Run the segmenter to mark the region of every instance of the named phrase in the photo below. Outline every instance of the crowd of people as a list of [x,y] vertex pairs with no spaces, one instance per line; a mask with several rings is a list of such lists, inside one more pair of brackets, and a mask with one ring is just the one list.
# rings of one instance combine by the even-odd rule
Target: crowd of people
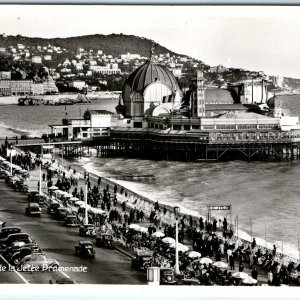
[[[274,246],[272,250],[266,250],[258,247],[254,238],[251,243],[242,243],[234,238],[232,228],[228,225],[227,219],[207,221],[201,217],[197,220],[191,216],[180,215],[178,220],[179,228],[178,234],[179,242],[189,241],[191,250],[199,252],[202,257],[208,257],[216,261],[226,261],[230,270],[218,268],[211,263],[201,264],[199,260],[180,252],[179,267],[182,275],[188,278],[196,278],[203,285],[219,284],[224,285],[240,285],[242,281],[232,275],[234,271],[244,272],[245,265],[251,271],[251,278],[258,279],[258,271],[267,274],[268,284],[278,286],[282,284],[289,285],[293,274],[300,274],[300,265],[294,262],[284,263]],[[101,225],[105,228],[111,228],[115,236],[119,239],[124,239],[127,249],[149,249],[153,251],[152,266],[166,266],[173,267],[175,263],[175,251],[159,238],[152,237],[153,233],[159,230],[166,236],[175,238],[175,225],[160,217],[167,214],[168,209],[157,202],[153,203],[150,213],[139,207],[128,206],[126,199],[128,195],[126,190],[117,186],[111,186],[104,183],[104,187],[100,176],[93,186],[88,173],[84,173],[84,179],[88,187],[87,200],[90,207],[99,207],[106,212],[107,217],[103,219]],[[51,169],[51,163],[44,164],[43,181],[47,182],[48,189],[53,185],[57,186],[60,190],[70,192],[73,196],[83,200],[84,192],[75,171],[67,173],[59,171],[60,175],[53,183],[57,170]],[[18,165],[27,170],[34,170],[41,162],[40,158],[35,158],[29,152],[17,154],[13,157],[13,163]],[[130,224],[144,222],[150,222],[146,232],[138,232],[129,228]],[[0,150],[2,155],[6,157],[5,148],[3,145]]]

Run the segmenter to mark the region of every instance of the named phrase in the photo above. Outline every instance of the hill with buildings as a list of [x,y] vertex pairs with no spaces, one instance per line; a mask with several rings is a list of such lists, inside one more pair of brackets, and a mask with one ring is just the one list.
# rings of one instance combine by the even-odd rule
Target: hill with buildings
[[[105,53],[115,57],[123,53],[137,53],[144,57],[147,57],[154,41],[149,39],[132,35],[116,34],[103,35],[101,34],[96,34],[94,35],[81,36],[64,38],[48,38],[50,39],[35,37],[25,37],[20,35],[14,36],[0,36],[0,47],[7,47],[12,46],[17,47],[18,44],[23,44],[30,47],[43,46],[41,47],[52,45],[56,47],[65,48],[74,53],[80,48],[92,50],[96,51],[100,48]],[[160,54],[171,53],[169,54],[178,56],[178,54],[158,44],[155,49],[156,54]]]
[[19,35],[13,36],[0,34],[0,79],[22,80],[27,79],[37,82],[44,82],[50,74],[61,92],[79,89],[80,90],[88,88],[92,90],[120,90],[127,76],[149,59],[150,50],[155,43],[153,59],[173,72],[182,88],[188,86],[197,69],[203,70],[206,86],[226,87],[228,83],[262,79],[267,81],[270,88],[281,92],[300,93],[300,80],[291,78],[268,76],[262,71],[252,71],[239,68],[229,68],[221,65],[217,66],[210,66],[197,59],[173,51],[149,39],[132,35],[116,34],[104,35],[100,34],[63,38],[53,38],[27,37]]

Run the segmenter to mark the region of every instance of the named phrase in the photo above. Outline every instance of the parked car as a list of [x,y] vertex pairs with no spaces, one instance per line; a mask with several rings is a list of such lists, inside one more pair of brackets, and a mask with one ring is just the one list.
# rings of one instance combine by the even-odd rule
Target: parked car
[[90,241],[79,241],[79,244],[75,246],[75,255],[77,255],[86,258],[94,258],[95,254],[94,246],[92,242]]
[[25,209],[25,214],[29,216],[41,216],[41,208],[40,208],[38,203],[32,202],[33,203],[28,203],[27,207]]
[[111,234],[103,233],[98,233],[96,237],[96,245],[100,247],[113,248],[113,236]]
[[78,226],[77,217],[74,215],[67,215],[64,221],[64,226],[69,227],[76,227]]
[[31,190],[33,191],[29,191],[28,196],[28,201],[34,201],[35,195],[39,194],[39,191],[35,190]]
[[56,214],[57,211],[59,207],[61,207],[60,203],[56,202],[58,201],[54,201],[52,202],[51,202],[47,209],[48,214]]
[[21,228],[19,227],[4,227],[0,229],[0,239],[5,239],[11,234],[15,233],[19,233],[21,232]]
[[14,265],[15,266],[19,264],[25,256],[35,253],[43,254],[42,253],[42,251],[38,245],[34,244],[25,244],[18,249],[12,249],[12,250],[7,258],[10,264]]
[[59,207],[56,212],[55,215],[56,219],[61,220],[65,220],[65,219],[67,216],[69,212],[69,209],[65,207]]
[[174,269],[165,267],[161,267],[163,268],[160,268],[160,285],[173,285],[177,284],[177,281],[175,279],[175,274]]
[[84,224],[79,227],[79,235],[82,236],[88,236],[95,237],[96,235],[96,230],[94,225],[92,224]]
[[12,246],[12,243],[17,242],[31,243],[35,243],[34,237],[33,239],[29,234],[25,233],[13,233],[15,234],[11,234],[5,239],[0,240],[0,244],[3,250],[4,249]]
[[136,254],[136,256],[132,258],[132,267],[138,270],[146,270],[152,263],[153,251],[138,251]]
[[29,255],[28,255],[23,258],[18,265],[18,269],[22,271],[51,271],[60,266],[56,259],[50,259],[43,255],[39,253],[34,253]]
[[40,205],[44,205],[45,202],[47,198],[44,194],[38,194],[40,193],[36,194],[35,195],[33,198],[32,202],[35,202],[39,204]]

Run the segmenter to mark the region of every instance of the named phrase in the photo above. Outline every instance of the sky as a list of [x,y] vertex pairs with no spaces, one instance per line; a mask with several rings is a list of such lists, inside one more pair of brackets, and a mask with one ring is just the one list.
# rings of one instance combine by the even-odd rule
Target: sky
[[269,75],[279,75],[300,78],[300,6],[179,6],[123,6],[79,5],[0,5],[0,33],[11,35],[20,35],[34,37],[66,37],[93,34],[104,34],[119,33],[136,35],[154,40],[172,51],[199,59],[212,66],[221,65],[229,67],[239,67],[251,70],[262,71]]

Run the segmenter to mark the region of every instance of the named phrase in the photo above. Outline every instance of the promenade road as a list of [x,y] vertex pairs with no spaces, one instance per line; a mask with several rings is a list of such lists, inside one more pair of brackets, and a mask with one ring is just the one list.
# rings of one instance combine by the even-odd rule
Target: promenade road
[[[66,271],[65,275],[59,272],[33,272],[32,274],[25,272],[20,273],[31,283],[49,283],[49,280],[55,281],[69,276],[78,283],[93,284],[146,284],[146,274],[141,272],[134,271],[131,267],[131,263],[128,257],[116,250],[95,248],[96,252],[95,259],[87,260],[74,255],[74,246],[81,240],[86,238],[79,237],[78,229],[67,228],[63,226],[62,222],[57,221],[51,216],[46,213],[46,206],[42,208],[42,217],[30,217],[25,215],[25,207],[27,203],[27,195],[14,191],[0,179],[0,192],[1,196],[0,215],[0,220],[7,222],[6,226],[16,225],[21,227],[23,232],[27,233],[34,237],[37,243],[44,251],[47,257],[57,259],[61,267],[76,267],[87,266],[87,272],[78,272]],[[14,273],[6,273],[0,274],[0,283],[21,282]]]

